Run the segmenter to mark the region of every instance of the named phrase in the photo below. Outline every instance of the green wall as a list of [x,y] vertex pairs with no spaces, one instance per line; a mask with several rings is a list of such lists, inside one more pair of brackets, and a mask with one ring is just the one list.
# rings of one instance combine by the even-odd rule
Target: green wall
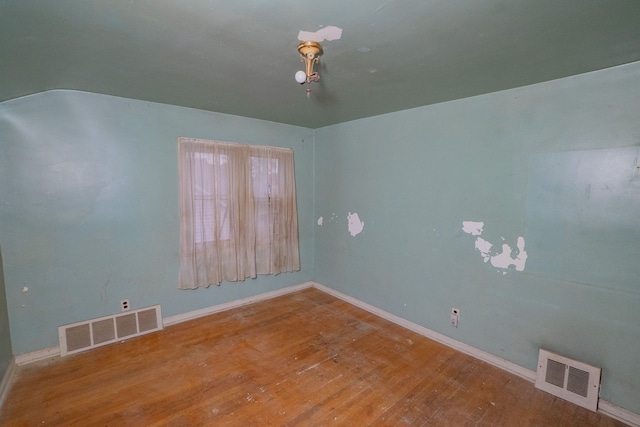
[[[164,317],[175,315],[313,279],[421,325],[534,370],[540,346],[603,368],[602,398],[639,414],[640,343],[640,214],[640,62],[629,65],[519,89],[399,112],[314,130],[226,115],[74,91],[52,91],[0,104],[0,243],[4,260],[4,281],[14,355],[57,345],[57,326],[118,312],[120,299],[130,298],[133,308],[162,303]],[[178,264],[177,137],[184,136],[290,147],[295,149],[302,271],[192,291],[176,289]],[[494,250],[508,243],[517,256],[516,241],[523,236],[528,257],[523,271],[499,268],[484,260],[474,245],[478,236],[494,244]],[[357,212],[365,227],[352,237],[346,215]],[[462,230],[462,221],[484,222],[481,237]],[[450,307],[462,310],[458,329],[448,325]],[[3,346],[10,339],[6,327],[0,333]]]
[[[541,347],[603,368],[601,398],[640,414],[640,225],[640,62],[629,65],[527,87],[364,119],[320,129],[316,131],[315,219],[323,224],[315,224],[315,276],[317,281],[428,328],[533,370]],[[485,261],[474,245],[479,236],[494,245],[488,256],[496,255],[506,243],[517,257],[517,239],[523,236],[528,257],[523,271],[499,268]],[[347,217],[356,212],[365,225],[360,234],[350,235]],[[484,222],[482,235],[474,236],[462,230],[463,221]],[[451,307],[462,310],[458,329],[448,325]]]
[[[120,312],[120,300],[128,298],[133,309],[161,303],[164,317],[175,315],[311,280],[313,257],[312,179],[313,131],[304,128],[165,105],[72,91],[52,91],[0,104],[0,243],[3,249],[5,282],[14,354],[18,355],[58,344],[57,326]],[[293,148],[295,152],[301,259],[301,271],[190,291],[177,289],[179,216],[178,205],[177,140],[179,136],[195,137]]]

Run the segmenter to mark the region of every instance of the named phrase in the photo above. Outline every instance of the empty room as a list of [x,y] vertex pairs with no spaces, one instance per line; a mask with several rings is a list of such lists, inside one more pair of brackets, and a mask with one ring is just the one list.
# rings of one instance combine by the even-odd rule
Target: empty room
[[402,426],[640,426],[640,4],[637,0],[485,1],[398,0],[301,2],[288,1],[4,0],[0,6],[0,425],[121,426]]

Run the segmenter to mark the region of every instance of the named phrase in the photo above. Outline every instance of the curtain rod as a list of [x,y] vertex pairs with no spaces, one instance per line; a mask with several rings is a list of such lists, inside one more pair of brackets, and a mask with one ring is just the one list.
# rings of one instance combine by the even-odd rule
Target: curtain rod
[[182,137],[178,137],[178,142],[192,142],[205,144],[209,144],[214,143],[219,145],[234,146],[238,146],[243,145],[276,150],[285,151],[293,151],[293,149],[291,148],[278,147],[262,145],[244,143],[221,141],[215,140],[211,140],[196,138]]

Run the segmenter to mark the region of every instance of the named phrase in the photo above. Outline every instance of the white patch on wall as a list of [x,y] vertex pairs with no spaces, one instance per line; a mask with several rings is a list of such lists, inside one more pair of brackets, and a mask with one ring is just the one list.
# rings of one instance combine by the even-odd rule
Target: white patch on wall
[[342,33],[342,29],[334,26],[327,26],[315,32],[304,31],[300,31],[298,36],[298,40],[303,41],[310,41],[319,42],[337,40],[341,38]]
[[364,222],[360,220],[358,213],[353,213],[353,215],[350,211],[347,217],[349,233],[354,237],[360,233],[361,233],[364,227]]
[[318,225],[321,226],[323,225],[323,218],[324,217],[320,216],[317,222]]
[[475,236],[479,236],[482,232],[483,231],[484,223],[482,222],[467,221],[463,221],[463,231],[467,233]]
[[[498,253],[492,252],[493,244],[480,236],[483,230],[484,222],[463,221],[462,230],[466,233],[474,236],[478,236],[475,241],[475,249],[479,251],[485,263],[490,261],[491,265],[501,270],[507,270],[513,266],[516,271],[524,271],[528,255],[525,249],[525,241],[522,236],[518,237],[516,246],[518,250],[512,258],[512,248],[504,242],[501,247],[502,251]],[[503,275],[507,272],[503,271]]]
[[494,267],[506,269],[513,265],[517,271],[524,271],[526,260],[528,256],[524,248],[524,237],[518,237],[517,244],[518,251],[515,258],[511,257],[512,248],[507,244],[502,244],[502,253],[491,257],[491,263]]
[[489,261],[491,257],[490,253],[491,249],[493,246],[491,243],[480,237],[479,236],[476,240],[475,245],[475,249],[477,249],[481,254],[484,260],[484,262],[488,262]]

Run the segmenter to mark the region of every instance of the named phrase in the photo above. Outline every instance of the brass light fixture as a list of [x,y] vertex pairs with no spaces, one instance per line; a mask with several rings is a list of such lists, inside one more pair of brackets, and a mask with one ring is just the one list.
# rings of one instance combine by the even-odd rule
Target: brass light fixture
[[308,97],[311,91],[310,82],[318,82],[320,78],[318,72],[314,71],[314,65],[319,61],[319,57],[324,53],[322,47],[319,42],[309,41],[305,41],[298,44],[297,49],[301,57],[301,61],[305,63],[305,71],[299,70],[301,71],[296,72],[295,77],[296,81],[301,84],[307,83],[307,87],[306,91]]

